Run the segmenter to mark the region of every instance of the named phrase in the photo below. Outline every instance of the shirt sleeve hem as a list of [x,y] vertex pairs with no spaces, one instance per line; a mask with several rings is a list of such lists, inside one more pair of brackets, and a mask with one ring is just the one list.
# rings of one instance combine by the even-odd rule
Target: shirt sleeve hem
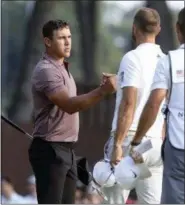
[[131,85],[131,83],[129,84],[124,83],[124,85],[123,83],[120,87],[122,88],[127,87],[133,87],[140,88],[140,85],[132,83]]
[[163,84],[155,84],[157,85],[152,85],[151,90],[159,89],[163,89],[168,90],[168,87]]

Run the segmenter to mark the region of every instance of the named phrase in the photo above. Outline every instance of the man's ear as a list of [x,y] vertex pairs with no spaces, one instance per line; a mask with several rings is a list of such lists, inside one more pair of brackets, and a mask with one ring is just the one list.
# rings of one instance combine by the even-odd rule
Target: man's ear
[[176,30],[178,36],[180,33],[180,27],[178,23],[176,23]]
[[136,34],[136,32],[137,28],[135,24],[133,24],[132,31],[135,36]]
[[156,32],[156,37],[161,31],[161,26],[159,26]]
[[51,40],[49,38],[45,37],[44,39],[44,43],[47,47],[51,47]]

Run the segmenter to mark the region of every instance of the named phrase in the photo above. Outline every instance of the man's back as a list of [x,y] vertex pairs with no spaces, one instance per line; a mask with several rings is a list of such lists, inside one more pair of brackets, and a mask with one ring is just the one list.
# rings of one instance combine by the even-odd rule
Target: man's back
[[[175,140],[173,140],[173,143],[177,148],[180,143],[182,148],[184,148],[184,48],[181,48],[170,52],[171,57],[172,71],[172,84],[171,99],[169,103],[169,109],[170,113],[169,122],[169,135],[177,136]],[[171,137],[173,136],[169,136],[172,141]]]
[[[169,123],[168,128],[169,138],[173,145],[177,148],[185,149],[184,148],[184,45],[182,45],[177,49],[169,52],[170,58],[170,63],[169,60],[169,56],[166,56],[160,60],[157,67],[157,71],[155,75],[154,80],[152,87],[152,90],[157,89],[166,89],[171,93],[169,101],[168,110],[169,108]],[[171,63],[171,67],[170,69],[170,65]]]
[[[138,88],[136,107],[134,118],[130,130],[136,131],[139,119],[142,111],[146,103],[149,96],[155,70],[158,60],[160,57],[164,56],[159,46],[155,44],[149,43],[144,43],[139,45],[136,49],[129,52],[124,56],[120,65],[120,68],[118,72],[118,89],[116,99],[116,104],[113,123],[112,124],[112,131],[116,131],[117,122],[117,118],[119,106],[122,96],[122,87],[129,86],[134,86]],[[147,134],[148,136],[155,137],[161,137],[162,132],[163,120],[163,115],[159,111],[158,117],[155,123],[151,128]]]

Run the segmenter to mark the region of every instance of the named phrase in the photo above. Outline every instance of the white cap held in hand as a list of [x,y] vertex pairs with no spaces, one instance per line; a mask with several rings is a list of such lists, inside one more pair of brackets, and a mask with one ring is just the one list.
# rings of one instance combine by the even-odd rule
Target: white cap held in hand
[[96,163],[93,170],[93,177],[95,181],[99,186],[104,187],[110,187],[114,186],[115,182],[116,182],[114,174],[112,170],[112,168],[109,162],[101,161],[100,161]]
[[114,173],[116,181],[122,188],[126,190],[129,190],[134,189],[138,179],[142,179],[147,178],[151,176],[151,173],[148,168],[144,163],[140,164],[135,164],[134,160],[129,156],[125,156],[115,168],[115,172]]

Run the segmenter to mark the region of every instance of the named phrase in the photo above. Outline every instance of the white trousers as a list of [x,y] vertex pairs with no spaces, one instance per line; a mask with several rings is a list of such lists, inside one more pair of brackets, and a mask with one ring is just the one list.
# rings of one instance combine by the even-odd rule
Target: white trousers
[[[143,141],[147,139],[151,139],[153,145],[152,149],[143,154],[143,158],[145,163],[148,167],[152,174],[152,176],[143,180],[138,180],[138,181],[135,188],[137,196],[138,202],[138,204],[160,204],[161,195],[162,189],[162,181],[163,165],[161,157],[161,151],[162,139],[158,138],[144,138]],[[113,204],[115,203],[119,204],[123,204],[127,202],[126,201],[129,195],[130,191],[126,190],[122,190],[119,186],[120,185],[115,185],[114,187],[108,188],[103,188],[103,190],[102,190],[108,199],[107,203]],[[105,145],[104,150],[104,158],[106,159],[110,159],[113,147],[114,137],[115,136],[111,136]],[[135,133],[136,132],[130,131],[124,142],[122,147],[123,147],[124,156],[128,155],[130,149],[130,143],[132,140]]]

